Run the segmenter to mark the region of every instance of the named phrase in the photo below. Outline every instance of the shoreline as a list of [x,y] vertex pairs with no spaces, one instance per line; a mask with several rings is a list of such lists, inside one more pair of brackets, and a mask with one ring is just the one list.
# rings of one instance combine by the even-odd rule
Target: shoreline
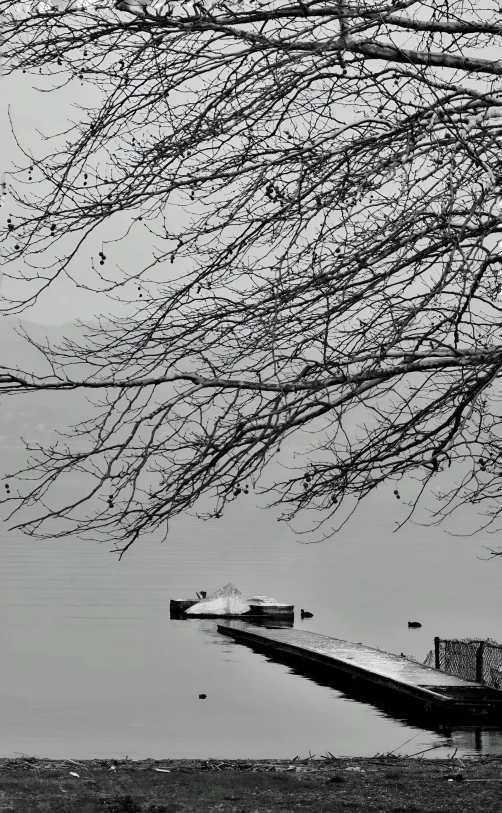
[[[323,771],[346,765],[350,763],[374,765],[402,764],[446,766],[462,763],[470,766],[499,763],[502,771],[502,754],[475,754],[459,756],[456,748],[454,753],[447,757],[428,757],[425,753],[417,755],[404,756],[390,752],[378,753],[371,757],[337,756],[329,752],[323,756],[312,754],[307,757],[296,756],[291,759],[268,758],[256,759],[234,759],[214,757],[207,758],[169,757],[158,759],[153,757],[135,758],[126,756],[119,759],[115,757],[97,757],[93,759],[75,759],[71,757],[39,757],[23,754],[13,757],[0,757],[0,770],[52,770],[63,767],[67,764],[77,765],[88,770],[147,770],[166,764],[174,770],[254,770],[260,768],[267,770],[283,769],[293,766],[307,768],[311,771]],[[434,747],[426,750],[433,751]]]
[[207,811],[222,813],[289,813],[294,810],[308,809],[312,813],[461,813],[500,813],[502,793],[502,755],[458,757],[454,753],[448,758],[407,757],[385,754],[368,757],[338,757],[328,754],[324,758],[266,759],[259,760],[201,759],[97,759],[91,760],[47,759],[25,756],[0,759],[0,810],[12,813],[179,813],[200,813]]

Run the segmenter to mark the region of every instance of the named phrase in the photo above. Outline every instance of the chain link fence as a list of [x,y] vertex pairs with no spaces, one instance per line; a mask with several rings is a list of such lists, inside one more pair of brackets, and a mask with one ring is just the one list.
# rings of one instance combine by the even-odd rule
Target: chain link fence
[[490,639],[445,639],[435,638],[435,648],[429,653],[423,664],[442,670],[451,675],[479,682],[496,689],[502,689],[502,645]]

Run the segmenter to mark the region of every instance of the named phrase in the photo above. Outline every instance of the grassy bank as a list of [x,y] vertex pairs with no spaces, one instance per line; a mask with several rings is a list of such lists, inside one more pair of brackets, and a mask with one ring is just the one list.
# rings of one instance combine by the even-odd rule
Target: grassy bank
[[223,813],[280,813],[303,809],[316,813],[378,813],[489,813],[502,810],[502,757],[437,760],[386,757],[371,758],[339,758],[249,761],[209,760],[119,761],[103,760],[81,761],[25,758],[0,760],[0,812],[18,813],[196,813],[208,811]]

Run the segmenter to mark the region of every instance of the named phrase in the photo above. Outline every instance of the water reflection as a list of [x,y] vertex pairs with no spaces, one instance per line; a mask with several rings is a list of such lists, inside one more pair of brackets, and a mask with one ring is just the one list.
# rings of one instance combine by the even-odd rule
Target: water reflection
[[502,730],[498,727],[482,726],[484,727],[466,727],[468,726],[444,730],[451,738],[451,742],[454,747],[469,753],[488,754],[502,754]]

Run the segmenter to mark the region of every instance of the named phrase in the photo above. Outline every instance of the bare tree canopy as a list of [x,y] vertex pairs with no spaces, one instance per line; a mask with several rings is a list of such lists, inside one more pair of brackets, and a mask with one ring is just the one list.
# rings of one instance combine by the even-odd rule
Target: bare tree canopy
[[[322,537],[333,533],[368,493],[385,482],[399,499],[398,481],[411,478],[416,486],[407,517],[432,481],[454,464],[456,472],[431,513],[437,523],[461,505],[481,503],[484,527],[493,524],[502,508],[502,449],[498,397],[501,365],[502,221],[502,13],[495,2],[380,2],[250,1],[151,5],[142,0],[113,4],[84,2],[30,5],[1,0],[4,75],[24,71],[42,79],[52,94],[68,83],[95,85],[96,107],[77,109],[78,122],[46,140],[47,153],[36,158],[23,146],[27,165],[7,175],[8,221],[1,234],[5,272],[25,279],[25,298],[4,303],[4,313],[22,313],[64,275],[108,295],[111,313],[88,332],[86,341],[43,350],[52,363],[50,376],[1,368],[2,393],[77,389],[94,395],[98,405],[93,420],[69,430],[67,440],[45,449],[31,448],[22,497],[10,497],[15,509],[35,507],[36,517],[18,524],[34,536],[57,535],[47,522],[59,517],[61,533],[113,539],[122,553],[142,534],[167,526],[170,518],[195,506],[201,494],[211,498],[214,518],[252,488],[266,492],[288,523],[309,509]],[[269,461],[281,462],[281,444],[300,431],[308,434],[311,445],[298,466],[281,466],[281,477],[261,485]],[[106,240],[118,221],[124,246],[146,242],[152,257],[145,265],[122,268],[114,259],[116,238]],[[79,499],[55,508],[49,497],[60,480],[85,472],[93,477]],[[76,276],[75,261],[85,255],[89,272]],[[72,373],[78,360],[85,373]]]

